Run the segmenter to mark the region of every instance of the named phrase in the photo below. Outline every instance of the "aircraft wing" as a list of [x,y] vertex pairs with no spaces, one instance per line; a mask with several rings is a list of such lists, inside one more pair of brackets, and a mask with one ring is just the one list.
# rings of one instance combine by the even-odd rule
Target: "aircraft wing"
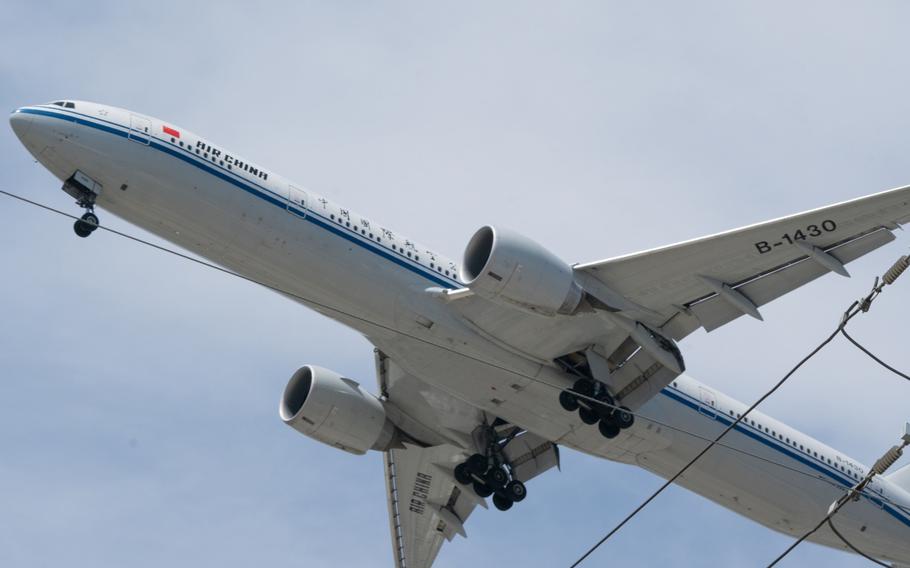
[[745,314],[761,319],[759,307],[829,272],[848,274],[845,265],[895,239],[893,231],[910,221],[910,186],[660,248],[600,261],[573,265],[575,280],[584,289],[590,309],[547,317],[528,313],[473,295],[452,302],[466,323],[483,336],[545,365],[554,361],[565,370],[589,369],[593,377],[607,384],[616,399],[633,410],[641,406],[683,370],[685,364],[673,343],[700,328],[711,331]]
[[908,186],[774,220],[643,252],[575,266],[576,274],[597,286],[598,282],[631,303],[625,311],[636,316],[636,307],[642,308],[635,319],[660,328],[667,337],[679,340],[701,326],[710,331],[744,314],[761,318],[757,308],[831,271],[846,275],[844,265],[895,239],[892,231],[910,220],[910,190]]
[[[443,543],[459,536],[467,538],[466,523],[476,507],[488,508],[487,500],[477,495],[472,487],[459,484],[454,478],[454,468],[474,453],[472,432],[484,418],[483,414],[465,403],[452,398],[409,375],[377,349],[377,367],[379,383],[392,417],[405,432],[422,440],[407,441],[384,453],[385,477],[393,555],[396,568],[430,568]],[[506,445],[504,451],[513,468],[514,477],[525,482],[558,464],[558,450],[554,444],[527,432],[520,432]],[[501,425],[504,430],[515,426]],[[494,510],[489,514],[504,514]]]

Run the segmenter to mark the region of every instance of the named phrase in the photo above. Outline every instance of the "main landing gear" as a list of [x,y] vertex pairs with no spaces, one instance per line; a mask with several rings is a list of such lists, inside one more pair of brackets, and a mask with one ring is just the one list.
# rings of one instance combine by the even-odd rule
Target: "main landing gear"
[[485,498],[491,495],[494,505],[498,510],[503,511],[510,509],[513,505],[525,499],[527,493],[525,485],[514,476],[513,468],[504,455],[503,449],[510,439],[500,441],[493,428],[489,426],[487,434],[488,441],[485,452],[473,454],[464,462],[455,467],[454,476],[460,484],[470,486],[478,496]]
[[634,416],[627,407],[620,407],[616,405],[615,401],[607,391],[606,386],[601,382],[585,378],[579,378],[571,389],[560,392],[559,399],[560,404],[566,411],[573,412],[578,411],[580,419],[586,424],[591,425],[597,424],[600,432],[606,439],[612,439],[619,435],[620,431],[631,427],[634,423]]

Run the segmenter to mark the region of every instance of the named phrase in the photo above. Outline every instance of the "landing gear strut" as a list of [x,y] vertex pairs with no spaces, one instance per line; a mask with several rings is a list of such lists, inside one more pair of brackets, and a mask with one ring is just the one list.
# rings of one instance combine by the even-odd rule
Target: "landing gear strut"
[[101,190],[101,185],[80,171],[77,171],[64,182],[62,190],[75,198],[77,205],[86,211],[74,224],[74,230],[77,236],[83,238],[87,237],[95,231],[99,225],[98,217],[94,212],[95,201]]
[[601,382],[586,378],[579,378],[570,390],[562,391],[559,396],[560,405],[568,412],[578,411],[580,419],[586,424],[591,425],[597,424],[600,432],[606,439],[612,439],[619,435],[620,431],[631,427],[634,423],[634,416],[628,408],[617,406],[613,397],[609,394],[605,385]]
[[511,437],[501,440],[493,427],[487,425],[485,435],[487,442],[484,453],[473,454],[464,462],[455,467],[454,474],[456,480],[463,485],[471,486],[477,495],[484,498],[492,495],[494,506],[501,511],[505,511],[511,508],[513,504],[524,500],[527,494],[526,486],[514,476],[514,471],[503,450],[506,444],[510,441]]

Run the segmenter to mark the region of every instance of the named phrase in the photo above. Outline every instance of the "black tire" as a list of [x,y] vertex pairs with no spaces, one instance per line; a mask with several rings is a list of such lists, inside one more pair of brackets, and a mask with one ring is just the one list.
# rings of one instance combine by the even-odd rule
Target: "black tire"
[[609,416],[613,413],[615,402],[612,396],[607,392],[605,388],[601,388],[597,395],[594,398],[602,403],[592,403],[592,408],[597,411],[600,417],[604,418]]
[[474,481],[470,473],[466,464],[463,463],[458,465],[454,469],[454,476],[457,482],[463,485],[469,485]]
[[468,473],[483,477],[487,469],[487,460],[482,454],[473,454],[467,459],[465,463]]
[[573,412],[579,408],[578,400],[571,392],[567,391],[561,391],[559,395],[559,402],[563,409],[569,412]]
[[578,410],[581,419],[585,424],[590,425],[597,423],[600,418],[596,410],[589,409],[582,407]]
[[92,231],[98,227],[99,223],[99,219],[93,212],[88,212],[81,216],[81,220],[85,222],[89,226]]
[[635,417],[627,407],[623,406],[614,415],[614,419],[617,423],[621,429],[626,429],[631,427],[634,423]]
[[484,483],[474,481],[473,486],[474,492],[479,496],[483,498],[488,497],[493,494],[493,489]]
[[87,223],[80,219],[74,223],[74,230],[75,234],[81,238],[85,238],[89,236],[93,231]]
[[598,427],[601,434],[608,439],[612,439],[619,435],[620,431],[620,428],[616,421],[611,418],[606,418],[599,421]]
[[578,379],[574,384],[572,390],[573,391],[585,397],[592,397],[594,393],[594,386],[592,382],[588,379]]
[[493,493],[493,501],[494,505],[498,510],[502,511],[506,511],[510,509],[514,502],[507,497],[498,493]]
[[520,481],[514,480],[508,483],[504,491],[505,495],[514,502],[519,502],[525,499],[527,495],[526,486]]
[[495,467],[490,469],[485,478],[487,485],[497,491],[505,487],[508,481],[508,475],[506,471],[500,467]]
[[604,402],[608,405],[615,405],[615,401],[611,395],[607,392],[606,388],[602,388],[596,397],[600,401]]

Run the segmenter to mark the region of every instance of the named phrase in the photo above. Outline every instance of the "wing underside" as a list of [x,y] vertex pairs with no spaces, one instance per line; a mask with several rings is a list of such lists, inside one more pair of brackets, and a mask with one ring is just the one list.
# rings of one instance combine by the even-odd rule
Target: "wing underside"
[[[478,427],[492,419],[464,402],[451,398],[402,370],[394,361],[376,350],[377,376],[387,407],[410,441],[406,441],[384,453],[384,471],[393,555],[396,568],[430,568],[444,543],[458,536],[467,537],[466,522],[476,507],[488,508],[487,500],[477,494],[472,486],[459,483],[455,478],[454,468],[476,452],[474,441]],[[495,427],[509,441],[503,445],[503,453],[510,466],[513,478],[525,482],[558,465],[558,450],[555,444],[509,424],[500,424]]]

